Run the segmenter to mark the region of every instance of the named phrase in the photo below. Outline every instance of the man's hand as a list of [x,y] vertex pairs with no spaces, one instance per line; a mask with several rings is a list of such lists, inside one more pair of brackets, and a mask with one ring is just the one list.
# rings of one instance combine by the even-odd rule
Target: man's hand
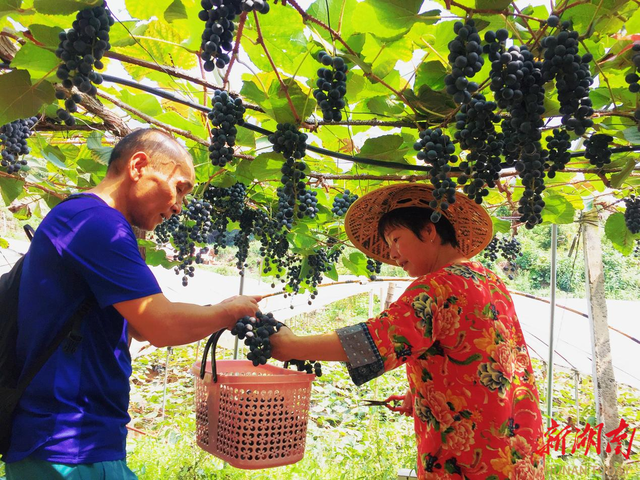
[[[400,413],[406,416],[412,416],[413,414],[414,399],[410,389],[409,388],[404,396],[398,395],[393,395],[384,400],[389,403],[385,406],[392,411]],[[392,401],[403,402],[398,406],[392,406],[390,402],[394,402]]]
[[259,311],[258,303],[262,298],[262,296],[256,295],[238,295],[226,299],[219,303],[229,312],[230,318],[227,328],[231,329],[236,324],[237,320],[245,316],[255,316],[256,312]]
[[277,332],[269,337],[271,348],[271,356],[276,359],[282,361],[287,361],[294,358],[289,351],[292,343],[297,337],[288,327],[284,326]]

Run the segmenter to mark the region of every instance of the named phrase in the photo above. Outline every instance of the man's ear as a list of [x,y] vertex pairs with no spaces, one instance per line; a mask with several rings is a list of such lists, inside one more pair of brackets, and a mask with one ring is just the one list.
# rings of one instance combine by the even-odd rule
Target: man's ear
[[141,177],[145,169],[149,166],[150,160],[147,154],[142,151],[140,151],[133,154],[128,164],[128,174],[132,181],[138,181]]

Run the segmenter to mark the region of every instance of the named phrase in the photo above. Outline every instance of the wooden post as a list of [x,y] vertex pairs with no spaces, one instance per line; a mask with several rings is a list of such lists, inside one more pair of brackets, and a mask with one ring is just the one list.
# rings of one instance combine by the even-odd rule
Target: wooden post
[[394,295],[395,291],[395,283],[393,282],[389,282],[386,298],[384,304],[384,310],[388,309],[393,300]]
[[604,478],[615,480],[619,478],[618,474],[622,460],[621,455],[614,455],[613,448],[610,453],[606,453],[607,439],[604,434],[611,431],[619,426],[619,417],[617,407],[617,387],[612,362],[607,315],[607,309],[604,286],[605,282],[602,256],[601,233],[599,227],[599,218],[596,209],[583,212],[582,222],[584,237],[583,245],[585,262],[586,294],[591,334],[593,369],[594,397],[596,402],[596,412],[598,424],[603,424],[601,442],[601,453],[604,464]]

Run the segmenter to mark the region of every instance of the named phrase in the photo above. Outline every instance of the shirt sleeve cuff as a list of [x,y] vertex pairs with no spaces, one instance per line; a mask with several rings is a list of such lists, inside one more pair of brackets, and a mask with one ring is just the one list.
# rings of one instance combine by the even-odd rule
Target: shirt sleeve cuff
[[338,336],[348,359],[347,365],[348,371],[354,383],[359,386],[383,374],[384,372],[384,362],[365,323],[358,324],[346,327],[336,330]]

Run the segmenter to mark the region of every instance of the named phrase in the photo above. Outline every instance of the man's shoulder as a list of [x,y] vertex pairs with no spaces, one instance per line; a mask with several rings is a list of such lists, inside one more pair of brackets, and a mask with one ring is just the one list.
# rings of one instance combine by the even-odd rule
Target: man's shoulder
[[88,218],[94,218],[98,221],[114,221],[127,223],[123,215],[117,210],[111,207],[98,197],[92,194],[76,194],[66,199],[53,208],[50,213],[53,217],[60,216],[66,217],[67,220],[72,221],[77,217],[84,221]]

